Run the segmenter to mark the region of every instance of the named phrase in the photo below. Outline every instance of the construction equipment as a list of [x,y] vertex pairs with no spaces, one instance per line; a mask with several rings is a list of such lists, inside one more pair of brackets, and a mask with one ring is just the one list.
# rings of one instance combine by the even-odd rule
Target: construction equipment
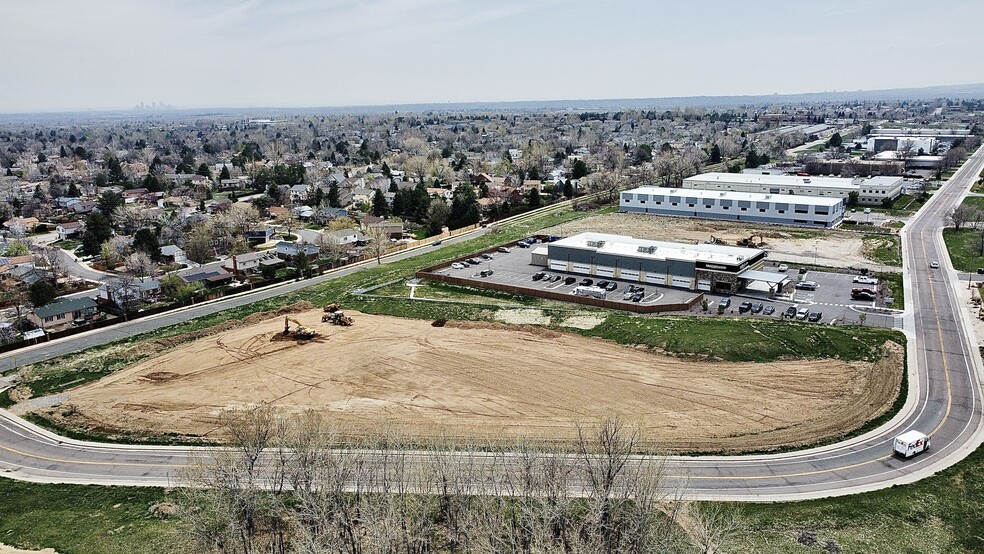
[[[764,235],[760,234],[752,234],[750,237],[740,239],[735,243],[739,246],[749,247],[762,246],[766,244],[764,240]],[[760,240],[758,242],[754,241],[757,236]]]
[[[326,313],[332,313],[336,312],[340,309],[340,305],[337,303],[333,303],[324,307],[323,311]],[[325,321],[324,318],[323,321]]]
[[335,312],[326,314],[322,316],[322,322],[327,322],[334,325],[347,326],[351,326],[354,322],[353,318],[345,315],[343,312],[339,312]]
[[726,243],[725,241],[712,235],[708,241],[705,241],[706,244],[725,245]]
[[[285,316],[285,320],[284,335],[292,337],[299,340],[307,340],[312,339],[318,336],[318,332],[314,329],[305,326],[298,320],[289,316]],[[297,324],[292,328],[290,327],[290,323]]]

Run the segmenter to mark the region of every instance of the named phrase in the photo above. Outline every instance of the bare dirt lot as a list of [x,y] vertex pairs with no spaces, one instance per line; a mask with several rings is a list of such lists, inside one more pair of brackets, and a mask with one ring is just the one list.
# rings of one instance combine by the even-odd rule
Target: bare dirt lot
[[872,261],[863,256],[863,245],[860,233],[838,230],[793,229],[764,225],[747,225],[736,222],[667,217],[639,214],[612,213],[575,220],[543,231],[548,234],[568,235],[589,231],[626,235],[644,239],[685,242],[708,241],[712,236],[723,240],[730,245],[734,245],[738,239],[756,235],[755,241],[765,240],[764,248],[770,251],[770,257],[779,260],[806,263],[812,263],[815,257],[818,264],[831,267],[872,266]]
[[609,342],[535,327],[451,322],[439,328],[426,321],[357,314],[354,327],[336,327],[320,323],[320,311],[298,313],[298,319],[324,333],[320,339],[304,342],[278,339],[284,323],[280,317],[204,337],[70,392],[67,402],[52,412],[63,423],[109,432],[127,430],[153,433],[172,432],[222,439],[217,417],[226,409],[265,403],[291,411],[316,409],[354,435],[395,429],[419,438],[444,434],[473,441],[509,441],[520,435],[560,441],[573,437],[575,420],[588,423],[614,413],[642,426],[647,439],[665,448],[680,450],[745,450],[804,443],[848,431],[888,409],[900,384],[902,348],[889,342],[881,361],[873,364],[826,360],[749,364],[683,360]]

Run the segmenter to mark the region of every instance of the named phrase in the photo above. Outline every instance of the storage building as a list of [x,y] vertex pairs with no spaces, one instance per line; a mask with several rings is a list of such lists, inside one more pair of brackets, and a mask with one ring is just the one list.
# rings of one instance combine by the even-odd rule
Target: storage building
[[817,197],[782,194],[774,194],[653,187],[641,187],[622,192],[620,196],[620,211],[630,213],[640,213],[684,217],[692,217],[789,225],[811,226],[828,228],[836,225],[844,218],[845,201],[837,197]]
[[903,177],[887,177],[851,178],[781,175],[763,175],[720,173],[706,173],[684,179],[682,188],[690,189],[743,192],[769,194],[787,194],[803,196],[830,197],[841,198],[846,202],[851,192],[857,192],[859,196],[859,203],[869,205],[881,205],[886,198],[894,200],[902,193]]
[[765,282],[776,292],[781,292],[788,278],[782,274],[760,271],[767,253],[762,249],[705,244],[676,243],[639,239],[627,236],[588,232],[565,238],[548,244],[547,266],[549,270],[643,283],[722,293],[738,292],[754,281]]

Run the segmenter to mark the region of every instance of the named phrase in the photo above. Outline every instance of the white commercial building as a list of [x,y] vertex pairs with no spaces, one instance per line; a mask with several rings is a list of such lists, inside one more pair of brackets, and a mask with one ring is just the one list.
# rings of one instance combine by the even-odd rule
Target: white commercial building
[[661,242],[626,236],[587,232],[548,243],[547,266],[550,270],[657,285],[723,293],[738,292],[754,281],[766,283],[778,293],[789,280],[786,275],[759,270],[767,254],[763,249],[704,244]]
[[654,187],[641,187],[622,192],[620,196],[620,211],[630,213],[643,213],[670,216],[703,218],[776,224],[824,227],[828,228],[836,225],[843,219],[846,201],[839,197],[831,196],[825,197],[709,190]]
[[683,179],[683,188],[704,190],[741,192],[841,198],[846,202],[851,192],[858,192],[860,204],[879,205],[886,199],[894,200],[902,193],[903,177],[890,177],[848,178],[786,175],[765,175],[718,173],[706,173]]

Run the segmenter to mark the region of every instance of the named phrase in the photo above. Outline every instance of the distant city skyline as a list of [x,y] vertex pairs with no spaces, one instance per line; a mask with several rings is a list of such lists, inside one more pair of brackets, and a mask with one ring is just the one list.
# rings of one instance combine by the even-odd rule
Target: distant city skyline
[[5,30],[0,36],[0,69],[7,85],[0,89],[0,113],[121,109],[157,103],[178,108],[301,107],[662,97],[760,95],[984,83],[984,66],[971,60],[984,48],[984,37],[977,28],[984,15],[984,1],[952,0],[938,5],[906,0],[795,2],[780,0],[653,2],[560,0],[289,0],[285,1],[99,0],[91,2],[52,0],[44,2],[9,2],[4,6]]

